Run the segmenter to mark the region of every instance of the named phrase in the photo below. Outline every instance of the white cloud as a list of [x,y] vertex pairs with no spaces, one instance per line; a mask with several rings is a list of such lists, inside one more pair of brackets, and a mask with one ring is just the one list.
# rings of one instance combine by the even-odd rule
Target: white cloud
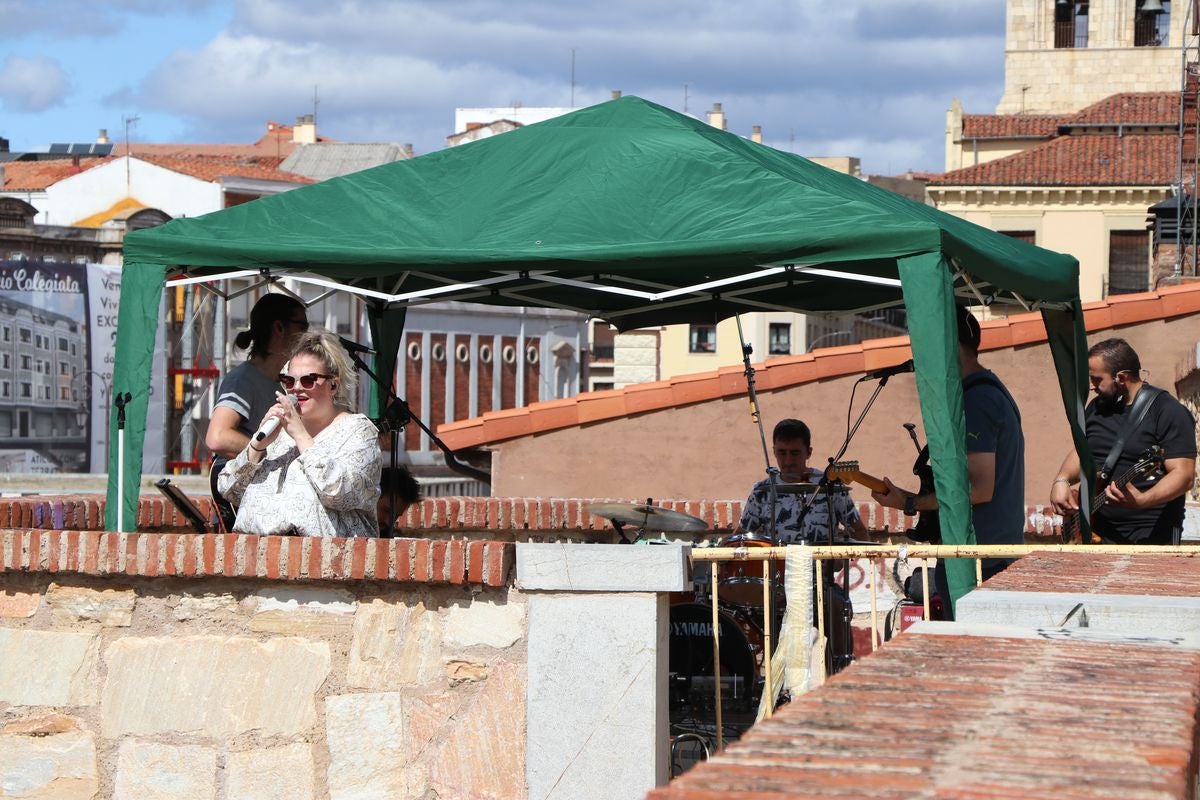
[[0,101],[6,109],[16,112],[39,112],[63,103],[70,91],[70,85],[67,75],[58,62],[51,58],[43,56],[28,58],[8,55],[0,69]]
[[109,36],[121,31],[128,13],[147,15],[168,15],[180,12],[192,12],[202,10],[219,0],[54,0],[52,5],[43,0],[0,0],[0,39],[14,39],[31,34],[39,34],[54,38]]
[[971,110],[989,110],[1002,89],[1004,18],[996,0],[896,0],[886,3],[858,0],[818,4],[720,0],[615,0],[602,4],[561,3],[548,0],[444,0],[440,3],[384,0],[239,0],[231,25],[201,49],[178,52],[156,67],[138,87],[128,87],[111,98],[186,119],[194,131],[228,139],[230,130],[259,131],[266,118],[285,120],[312,110],[313,86],[319,86],[321,132],[340,138],[414,142],[423,153],[442,146],[456,106],[564,106],[570,102],[571,49],[575,50],[577,104],[605,100],[613,88],[681,109],[685,82],[693,115],[721,101],[736,133],[748,134],[751,124],[762,124],[770,141],[786,139],[790,130],[805,147],[863,146],[864,167],[872,171],[939,168],[942,161],[944,111],[954,96],[962,96]]

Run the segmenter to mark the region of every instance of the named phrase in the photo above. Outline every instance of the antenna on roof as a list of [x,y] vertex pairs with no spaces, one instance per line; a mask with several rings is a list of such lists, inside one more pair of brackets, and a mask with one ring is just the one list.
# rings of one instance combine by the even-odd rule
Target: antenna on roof
[[570,77],[571,87],[570,106],[573,108],[575,105],[575,66],[576,48],[571,48],[571,75]]
[[319,104],[319,100],[318,85],[314,84],[313,99],[313,119],[314,125],[317,123],[318,119],[317,113]]
[[131,116],[123,116],[122,119],[124,130],[126,167],[127,189],[127,195],[132,195],[131,182],[131,165],[130,167],[132,153],[130,147],[130,128],[140,120],[140,116],[135,114]]
[[683,113],[688,114],[689,88],[690,83],[686,82],[683,85],[684,92],[683,103]]

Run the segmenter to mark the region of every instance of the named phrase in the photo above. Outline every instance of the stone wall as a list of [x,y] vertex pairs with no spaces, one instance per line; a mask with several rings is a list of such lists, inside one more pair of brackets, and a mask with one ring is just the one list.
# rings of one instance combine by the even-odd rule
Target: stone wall
[[323,540],[271,537],[0,530],[0,797],[254,800],[258,798],[512,798],[525,796],[526,601],[512,586],[513,545],[494,542],[391,540]]

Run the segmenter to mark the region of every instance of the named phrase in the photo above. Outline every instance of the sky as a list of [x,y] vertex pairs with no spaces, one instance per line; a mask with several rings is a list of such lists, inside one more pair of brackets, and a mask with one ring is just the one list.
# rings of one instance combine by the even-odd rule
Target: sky
[[722,104],[730,131],[749,137],[752,125],[762,125],[765,144],[807,156],[858,156],[869,174],[943,169],[945,111],[956,96],[970,113],[993,113],[1003,89],[1004,1],[998,0],[608,0],[604,3],[557,0],[65,0],[0,0],[0,133],[14,150],[34,149],[55,142],[93,142],[102,127],[115,139],[150,142],[249,143],[265,133],[268,119],[290,124],[300,115],[316,112],[319,133],[342,141],[412,143],[419,154],[440,150],[453,130],[455,107],[566,106],[602,103],[618,90],[700,117],[717,101]]

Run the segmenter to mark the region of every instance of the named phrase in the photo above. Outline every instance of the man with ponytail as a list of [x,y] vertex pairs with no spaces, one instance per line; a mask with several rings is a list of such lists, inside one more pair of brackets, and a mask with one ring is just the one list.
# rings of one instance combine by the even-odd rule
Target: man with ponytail
[[235,517],[235,509],[216,491],[217,479],[225,464],[245,449],[258,423],[276,402],[276,393],[279,389],[278,377],[292,354],[296,341],[309,328],[304,305],[291,296],[270,292],[260,298],[251,310],[249,329],[239,333],[235,339],[235,347],[249,350],[248,359],[230,371],[222,382],[204,443],[215,454],[209,481],[222,530],[228,532],[232,530]]

